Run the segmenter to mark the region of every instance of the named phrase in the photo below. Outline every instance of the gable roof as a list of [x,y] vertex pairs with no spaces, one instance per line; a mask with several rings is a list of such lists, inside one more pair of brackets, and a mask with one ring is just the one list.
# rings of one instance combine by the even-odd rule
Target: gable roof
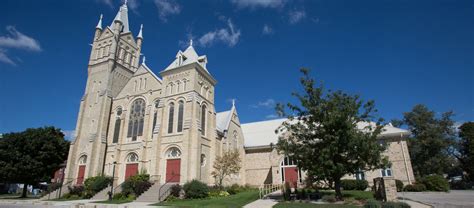
[[160,83],[162,83],[162,80],[155,74],[153,72],[145,63],[142,63],[134,74],[133,76],[137,76],[142,74],[149,73]]
[[125,32],[129,32],[129,28],[128,13],[128,9],[126,3],[126,1],[120,8],[116,16],[112,22],[110,26],[110,28],[113,28],[114,22],[117,20],[122,22],[123,28],[122,32],[127,33]]
[[[276,144],[280,135],[275,133],[275,130],[282,125],[283,122],[287,121],[288,120],[285,118],[270,120],[255,122],[242,124],[241,126],[244,136],[245,141],[244,142],[245,147],[267,146],[271,143]],[[409,131],[395,127],[390,124],[384,127],[384,130],[379,137],[402,136],[407,136],[409,133]],[[357,125],[359,129],[363,129],[365,127],[369,125],[375,125],[375,123],[360,122]]]
[[230,110],[217,113],[216,114],[216,126],[217,130],[223,133],[224,131],[228,130],[230,124],[232,119],[232,117],[236,110],[234,101]]
[[[206,67],[207,62],[207,58],[205,55],[201,56],[199,56],[191,44],[183,53],[180,49],[178,52],[175,59],[164,71],[170,70],[178,67],[181,66],[193,63],[197,63],[202,66],[205,70],[205,71],[209,73]],[[181,56],[182,60],[180,58]]]

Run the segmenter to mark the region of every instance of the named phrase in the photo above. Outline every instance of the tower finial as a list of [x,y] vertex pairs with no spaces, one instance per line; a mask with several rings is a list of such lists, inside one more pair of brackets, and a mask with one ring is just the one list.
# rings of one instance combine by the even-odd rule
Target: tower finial
[[127,6],[128,0],[124,0],[124,5]]
[[190,45],[192,48],[193,44],[193,39],[191,38],[189,43],[189,47]]
[[235,99],[232,99],[232,107],[235,107]]
[[102,29],[102,20],[103,16],[101,13],[99,21],[96,27],[96,29]]
[[139,32],[137,38],[139,38],[143,39],[142,31],[143,29],[143,24],[141,24]]
[[145,65],[146,57],[144,56],[143,55],[142,64]]

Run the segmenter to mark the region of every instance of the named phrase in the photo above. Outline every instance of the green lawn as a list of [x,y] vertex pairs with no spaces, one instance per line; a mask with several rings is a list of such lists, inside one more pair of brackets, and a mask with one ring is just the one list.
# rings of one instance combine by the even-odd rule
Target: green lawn
[[96,201],[92,203],[108,204],[120,204],[132,202],[134,200],[128,199],[115,199],[113,200]]
[[[349,190],[345,190],[347,191],[342,191],[343,197],[346,201],[348,199],[363,200],[374,199],[373,194],[371,191],[367,191]],[[323,193],[323,195],[335,195],[335,192],[332,190],[321,190],[321,193]]]
[[239,193],[235,195],[228,196],[228,197],[213,198],[207,199],[198,199],[190,200],[190,199],[171,201],[173,202],[166,202],[154,204],[156,206],[163,206],[186,207],[241,207],[245,205],[258,199],[259,198],[257,189],[256,190],[248,191]]
[[277,208],[315,208],[313,207],[320,208],[357,208],[359,207],[354,205],[338,204],[318,204],[310,203],[292,202],[281,202],[276,205],[272,207]]

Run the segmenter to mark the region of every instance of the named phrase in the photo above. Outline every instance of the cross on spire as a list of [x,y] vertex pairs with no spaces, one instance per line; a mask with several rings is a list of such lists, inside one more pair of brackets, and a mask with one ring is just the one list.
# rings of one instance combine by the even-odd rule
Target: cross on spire
[[193,39],[191,38],[189,43],[189,47],[190,45],[192,48],[193,44]]

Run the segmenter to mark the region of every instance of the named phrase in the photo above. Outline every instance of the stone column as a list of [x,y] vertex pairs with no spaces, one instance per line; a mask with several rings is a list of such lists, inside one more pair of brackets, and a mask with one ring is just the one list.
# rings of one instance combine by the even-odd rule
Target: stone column
[[374,178],[375,196],[376,200],[395,202],[397,201],[397,195],[396,182],[394,177],[377,177],[379,178]]

